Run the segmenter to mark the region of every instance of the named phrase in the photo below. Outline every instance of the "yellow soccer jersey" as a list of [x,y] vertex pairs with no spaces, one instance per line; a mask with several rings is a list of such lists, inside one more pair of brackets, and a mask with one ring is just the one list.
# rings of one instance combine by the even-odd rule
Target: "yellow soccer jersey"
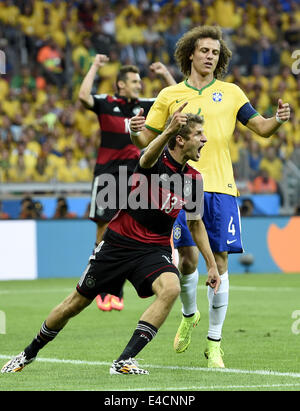
[[202,115],[204,119],[204,133],[207,138],[207,142],[201,152],[201,159],[197,162],[189,161],[192,166],[201,172],[204,180],[204,191],[224,193],[237,196],[238,192],[234,179],[229,147],[229,143],[235,128],[237,118],[244,124],[257,113],[250,104],[248,99],[244,93],[237,85],[215,79],[200,90],[190,86],[186,80],[176,85],[167,87],[160,92],[155,102],[148,113],[146,120],[146,127],[151,130],[160,133],[164,128],[165,123],[168,117],[174,113],[184,102],[188,101],[188,105],[184,108],[184,112]]

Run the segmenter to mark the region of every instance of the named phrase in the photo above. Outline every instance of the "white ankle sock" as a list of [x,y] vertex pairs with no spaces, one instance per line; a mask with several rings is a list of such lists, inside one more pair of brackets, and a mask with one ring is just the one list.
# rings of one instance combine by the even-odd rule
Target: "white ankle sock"
[[209,322],[208,337],[212,339],[217,340],[221,339],[222,333],[222,329],[223,325],[226,315],[228,305],[229,293],[229,286],[228,271],[221,275],[221,283],[218,291],[215,296],[213,288],[209,287],[207,293],[209,304]]
[[189,315],[194,314],[197,310],[197,295],[198,273],[197,268],[196,271],[190,274],[186,275],[181,275],[180,280],[181,288],[181,292],[180,297],[182,304],[182,311],[184,315]]

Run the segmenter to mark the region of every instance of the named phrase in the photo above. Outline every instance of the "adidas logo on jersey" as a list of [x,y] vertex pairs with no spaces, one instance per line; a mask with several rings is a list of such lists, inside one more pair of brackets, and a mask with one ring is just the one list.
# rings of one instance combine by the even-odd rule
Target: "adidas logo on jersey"
[[120,112],[120,111],[119,107],[115,106],[117,107],[114,107],[113,112]]

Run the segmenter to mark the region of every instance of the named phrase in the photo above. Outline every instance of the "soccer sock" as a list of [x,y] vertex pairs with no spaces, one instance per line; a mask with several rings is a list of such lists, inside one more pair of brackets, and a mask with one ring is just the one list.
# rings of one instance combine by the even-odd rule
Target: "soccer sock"
[[25,348],[24,351],[27,359],[30,359],[36,357],[40,349],[44,347],[47,343],[51,341],[56,337],[60,330],[57,331],[48,329],[44,321],[41,328],[39,333],[33,340],[30,345]]
[[180,297],[182,305],[182,312],[184,316],[190,316],[194,314],[197,310],[197,295],[198,273],[197,268],[193,273],[186,275],[181,274],[180,279],[181,290]]
[[120,356],[117,361],[124,360],[129,358],[133,358],[154,338],[158,331],[156,327],[147,322],[143,321],[139,321],[137,326],[130,340],[125,348],[123,352]]
[[214,290],[210,286],[207,292],[209,304],[209,320],[208,339],[219,341],[222,335],[222,330],[223,324],[225,320],[228,304],[229,294],[229,284],[228,271],[221,275],[221,283],[217,294],[214,294]]

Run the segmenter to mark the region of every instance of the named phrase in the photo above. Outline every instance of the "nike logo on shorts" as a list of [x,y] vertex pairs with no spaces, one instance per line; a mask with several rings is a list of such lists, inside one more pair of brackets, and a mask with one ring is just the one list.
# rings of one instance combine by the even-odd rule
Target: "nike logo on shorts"
[[227,240],[227,244],[229,245],[237,241],[237,239],[233,240]]

